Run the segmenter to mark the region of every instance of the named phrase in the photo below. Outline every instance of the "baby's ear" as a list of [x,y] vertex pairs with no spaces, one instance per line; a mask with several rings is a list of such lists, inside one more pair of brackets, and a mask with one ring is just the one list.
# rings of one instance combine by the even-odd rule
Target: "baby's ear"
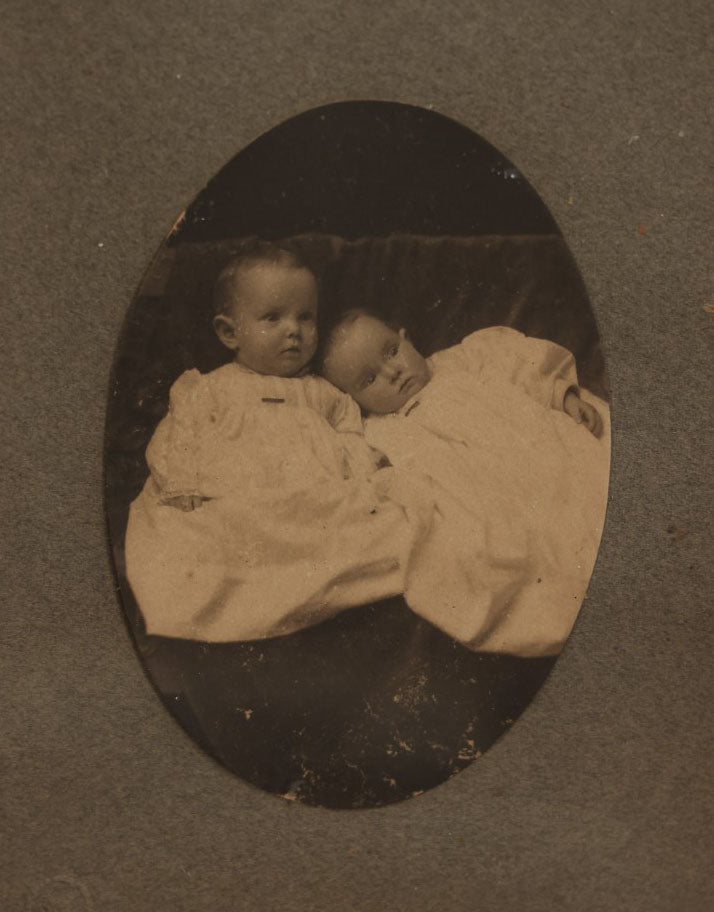
[[408,334],[405,328],[403,328],[403,327],[399,329],[398,334],[402,340],[404,340],[408,339]]
[[219,314],[213,318],[213,326],[216,333],[221,342],[229,349],[234,350],[238,349],[238,341],[235,323],[232,318],[224,314]]

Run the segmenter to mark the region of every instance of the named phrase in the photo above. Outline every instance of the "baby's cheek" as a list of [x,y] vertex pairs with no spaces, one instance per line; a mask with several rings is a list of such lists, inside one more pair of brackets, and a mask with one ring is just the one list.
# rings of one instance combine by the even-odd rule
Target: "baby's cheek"
[[352,391],[346,388],[345,391],[349,394],[361,408],[367,411],[372,411],[372,407],[370,399],[363,391]]

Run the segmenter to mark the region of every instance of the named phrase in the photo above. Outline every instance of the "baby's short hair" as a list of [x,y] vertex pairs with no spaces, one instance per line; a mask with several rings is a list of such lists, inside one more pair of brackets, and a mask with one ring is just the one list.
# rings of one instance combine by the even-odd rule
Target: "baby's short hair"
[[230,309],[235,299],[236,278],[242,270],[259,263],[279,264],[298,269],[312,270],[298,249],[289,242],[274,242],[252,237],[242,241],[233,248],[231,258],[223,267],[215,283],[213,295],[213,308],[216,315],[226,314]]

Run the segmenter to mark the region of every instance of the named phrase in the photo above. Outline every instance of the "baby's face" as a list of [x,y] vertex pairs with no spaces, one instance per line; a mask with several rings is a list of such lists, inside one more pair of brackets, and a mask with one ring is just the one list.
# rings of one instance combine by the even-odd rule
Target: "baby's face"
[[378,319],[363,315],[338,327],[324,362],[324,372],[327,379],[354,398],[362,408],[371,413],[389,413],[397,411],[429,382],[430,376],[426,361],[408,340],[404,330],[395,331]]
[[241,269],[235,280],[235,298],[229,313],[216,316],[214,325],[221,341],[235,352],[237,361],[258,373],[284,377],[296,376],[309,362],[315,353],[317,342],[316,318],[317,314],[317,290],[315,278],[309,270],[285,264],[260,262]]

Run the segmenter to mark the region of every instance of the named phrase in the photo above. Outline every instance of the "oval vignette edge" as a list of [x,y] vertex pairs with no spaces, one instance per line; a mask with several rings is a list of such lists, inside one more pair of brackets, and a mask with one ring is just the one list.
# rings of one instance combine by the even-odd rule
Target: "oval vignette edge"
[[[341,102],[304,112],[267,131],[237,154],[202,190],[177,221],[151,262],[124,321],[112,373],[105,436],[105,503],[111,551],[124,613],[143,666],[167,707],[199,746],[246,782],[288,799],[326,808],[370,808],[400,801],[442,784],[482,755],[525,709],[549,673],[558,652],[528,632],[528,622],[487,637],[482,630],[470,643],[451,634],[460,627],[414,595],[420,614],[390,590],[287,632],[265,626],[258,638],[218,641],[201,637],[197,618],[209,616],[216,602],[191,603],[182,573],[188,572],[171,549],[173,532],[157,535],[149,545],[175,566],[176,618],[164,616],[149,603],[139,606],[127,574],[125,539],[131,504],[139,499],[150,475],[145,450],[168,410],[171,385],[188,370],[209,376],[234,364],[234,352],[222,345],[213,328],[213,289],[218,275],[247,237],[288,243],[320,281],[320,319],[361,306],[404,328],[414,349],[429,358],[501,325],[515,344],[489,354],[497,373],[520,357],[515,334],[570,352],[583,398],[607,408],[609,389],[596,323],[580,273],[549,211],[516,167],[474,131],[432,111],[395,102]],[[549,574],[535,575],[538,561],[521,541],[518,560],[529,565],[532,611],[555,605],[570,581],[568,569],[555,581],[550,602],[538,594]],[[187,513],[163,505],[156,522],[187,530],[211,519],[205,505]],[[598,542],[604,521],[610,448],[603,443],[599,501],[591,517]],[[199,576],[224,544],[209,548],[209,532],[190,552]],[[483,583],[499,555],[486,554],[479,582],[495,605],[497,585]],[[436,375],[431,388],[448,398],[456,388]],[[504,472],[487,454],[476,457],[469,463]],[[256,463],[261,437],[253,437],[248,462]],[[573,621],[585,590],[578,579],[575,610],[568,604]],[[273,408],[285,405],[280,396],[259,396]],[[525,394],[543,396],[538,377]],[[464,504],[480,488],[465,485]],[[519,509],[512,496],[500,514]],[[535,440],[551,439],[533,423]],[[245,612],[260,615],[262,608],[252,601]],[[194,628],[178,622],[192,612]],[[517,551],[518,534],[503,547]],[[276,516],[280,503],[264,495]]]

